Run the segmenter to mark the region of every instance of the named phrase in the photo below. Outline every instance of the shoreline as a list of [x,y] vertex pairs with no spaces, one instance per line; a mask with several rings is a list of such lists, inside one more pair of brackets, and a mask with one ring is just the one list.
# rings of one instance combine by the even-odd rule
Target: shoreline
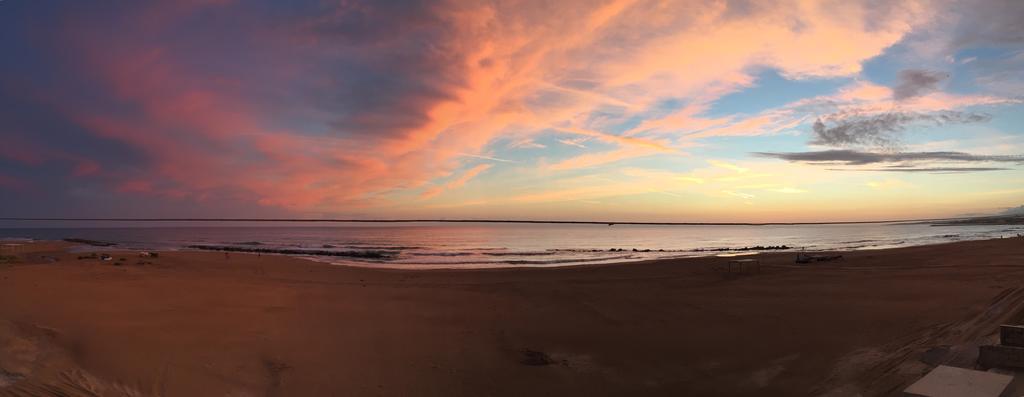
[[524,220],[502,219],[306,219],[284,218],[38,218],[16,217],[0,217],[0,221],[35,222],[64,221],[78,222],[89,221],[112,222],[234,222],[248,223],[255,222],[280,223],[437,223],[503,223],[536,224],[572,224],[595,225],[643,225],[666,226],[775,226],[798,225],[829,225],[862,224],[908,223],[913,222],[921,223],[963,220],[973,218],[938,218],[883,220],[851,221],[784,222],[653,222],[631,221],[593,221],[571,220]]
[[[376,263],[364,265],[320,260],[321,256],[278,253],[239,252],[227,251],[232,257],[282,259],[286,261],[345,269],[389,272],[428,273],[483,273],[487,272],[506,273],[540,271],[580,270],[643,266],[677,266],[687,264],[702,264],[726,261],[731,258],[753,258],[773,262],[771,266],[801,269],[819,266],[835,269],[844,269],[845,258],[872,257],[876,255],[897,254],[907,251],[954,249],[978,243],[1019,242],[1024,248],[1024,235],[982,239],[939,242],[926,244],[879,248],[820,250],[789,250],[725,253],[705,255],[675,257],[558,265],[521,265],[466,267],[435,267],[426,268],[400,264]],[[107,253],[114,257],[133,258],[141,252],[150,252],[165,255],[177,254],[194,255],[213,255],[218,256],[226,251],[190,248],[174,249],[128,249],[116,246],[95,246],[91,250],[79,251],[74,248],[88,246],[64,240],[36,240],[28,239],[19,242],[0,244],[0,251],[6,245],[53,245],[61,248],[50,252],[73,256],[85,253],[96,254]],[[802,264],[789,259],[800,253],[813,254],[834,254],[844,256],[840,261]],[[896,265],[884,265],[880,269],[900,268]],[[930,267],[917,265],[911,268],[921,269]],[[853,269],[863,269],[863,266],[854,266]]]
[[[70,238],[100,246],[77,248],[83,251],[126,250],[186,250],[192,248],[296,255],[323,262],[346,266],[402,268],[411,269],[584,266],[597,263],[637,262],[655,259],[743,254],[786,247],[790,253],[829,251],[866,250],[988,238],[1017,234],[1024,230],[1024,226],[1014,225],[931,226],[914,224],[805,226],[767,226],[763,229],[740,226],[681,226],[675,229],[646,226],[555,226],[533,225],[505,226],[461,226],[439,225],[420,226],[306,227],[295,229],[270,227],[201,227],[167,228],[160,227],[92,228],[3,229],[3,235],[47,239]],[[119,244],[109,248],[107,242]]]
[[[473,270],[496,269],[581,267],[601,265],[632,264],[656,261],[668,261],[698,258],[714,258],[770,254],[829,253],[841,254],[868,251],[881,251],[906,248],[934,246],[968,242],[1020,238],[1020,234],[1008,236],[976,239],[968,239],[917,244],[874,246],[864,246],[855,248],[819,249],[808,250],[804,247],[772,246],[762,247],[758,246],[731,248],[701,248],[686,250],[616,249],[603,250],[593,249],[581,252],[606,253],[676,253],[680,255],[657,258],[638,258],[626,261],[622,258],[600,259],[584,259],[573,262],[532,263],[526,260],[516,263],[498,261],[483,263],[479,262],[426,264],[416,263],[388,262],[384,259],[395,256],[400,251],[390,252],[386,250],[374,249],[331,251],[313,248],[306,249],[241,247],[250,243],[241,243],[233,245],[199,245],[191,244],[172,249],[145,247],[140,248],[119,246],[119,243],[72,238],[60,240],[28,240],[36,242],[70,242],[88,248],[77,252],[94,252],[111,251],[126,252],[143,251],[166,252],[229,252],[234,254],[277,255],[303,259],[314,262],[346,267],[392,269],[418,271],[449,270]],[[351,258],[383,259],[380,261],[340,261],[334,258]],[[558,252],[564,249],[548,249],[547,251]]]
[[833,396],[852,395],[894,395],[936,365],[972,366],[978,346],[993,341],[1000,323],[1021,323],[1024,311],[1024,239],[1007,238],[845,253],[842,261],[795,265],[792,252],[760,254],[761,270],[729,275],[715,269],[726,258],[706,257],[548,268],[452,269],[430,271],[337,266],[289,256],[169,250],[154,258],[140,258],[137,251],[109,250],[111,261],[77,258],[63,241],[0,248],[0,384],[0,395],[43,390],[100,390],[102,395],[424,395],[428,396],[615,395]]

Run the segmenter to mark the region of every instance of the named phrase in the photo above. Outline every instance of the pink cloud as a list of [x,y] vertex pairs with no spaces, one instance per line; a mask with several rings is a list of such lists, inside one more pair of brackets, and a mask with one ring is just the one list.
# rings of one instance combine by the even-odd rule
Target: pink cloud
[[0,147],[0,158],[7,159],[28,167],[37,167],[50,162],[70,163],[71,174],[75,176],[85,176],[98,174],[101,166],[96,161],[71,153],[63,148],[52,146],[45,146],[31,142],[24,134],[17,134],[9,133],[4,135],[3,143]]
[[148,194],[154,192],[154,188],[151,181],[141,180],[128,180],[120,183],[117,187],[117,191],[121,192],[130,193],[144,193]]
[[0,188],[3,188],[17,192],[24,192],[29,190],[33,187],[31,184],[19,178],[13,176],[0,173]]
[[85,176],[94,175],[98,173],[101,169],[100,165],[96,162],[88,159],[84,159],[77,162],[72,171],[72,175],[77,176]]
[[2,144],[0,144],[0,158],[11,160],[20,163],[33,166],[42,164],[49,155],[48,151],[19,138],[18,135],[11,133],[3,133],[4,139]]
[[[545,149],[531,138],[550,130],[592,138],[614,148],[604,152],[591,152],[550,165],[549,170],[578,169],[655,154],[678,153],[689,144],[672,140],[671,132],[704,135],[745,135],[789,126],[783,114],[768,114],[749,119],[705,118],[700,115],[717,98],[753,84],[750,69],[774,66],[790,77],[854,75],[863,61],[877,55],[926,19],[912,4],[878,11],[860,2],[844,3],[838,13],[810,3],[781,3],[733,16],[723,3],[610,1],[597,5],[575,1],[529,4],[445,2],[410,11],[344,5],[297,20],[280,21],[272,26],[227,1],[142,5],[122,17],[126,33],[76,18],[66,37],[95,83],[114,96],[110,103],[79,102],[62,104],[65,113],[96,136],[130,146],[145,159],[134,168],[102,171],[118,181],[117,190],[129,194],[155,194],[199,198],[217,194],[291,210],[333,212],[393,205],[391,193],[431,187],[421,195],[428,198],[463,185],[493,165],[479,164],[452,181],[439,182],[468,163],[467,155],[491,157],[485,148],[500,138],[512,138],[526,147]],[[197,23],[210,15],[229,15],[243,21],[238,43],[216,48],[219,39],[198,34],[175,36],[181,23]],[[622,121],[651,114],[663,100],[688,98],[694,107],[623,134],[609,133]],[[349,26],[350,20],[380,17],[369,11],[396,13],[385,16],[399,22],[381,31],[374,22]],[[81,176],[98,174],[99,164],[78,159],[72,173]],[[428,37],[431,45],[421,49],[411,37]],[[375,85],[359,85],[378,74],[387,75]],[[215,50],[232,50],[236,45],[246,50],[219,55]],[[223,62],[235,66],[227,72],[216,67]]]

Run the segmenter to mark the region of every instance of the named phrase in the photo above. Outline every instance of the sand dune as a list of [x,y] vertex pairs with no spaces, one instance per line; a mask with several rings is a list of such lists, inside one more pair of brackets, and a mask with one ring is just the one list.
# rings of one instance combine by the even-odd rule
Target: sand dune
[[154,259],[141,259],[133,252],[112,252],[114,260],[78,259],[65,251],[69,243],[41,243],[2,247],[0,266],[0,395],[247,396],[302,395],[510,395],[893,395],[938,363],[969,364],[976,357],[974,346],[993,339],[998,323],[1020,321],[1024,300],[1024,240],[1017,238],[843,254],[845,261],[796,266],[791,253],[764,254],[762,273],[727,277],[710,266],[722,259],[706,258],[553,269],[406,271],[340,267],[283,256],[166,251]]

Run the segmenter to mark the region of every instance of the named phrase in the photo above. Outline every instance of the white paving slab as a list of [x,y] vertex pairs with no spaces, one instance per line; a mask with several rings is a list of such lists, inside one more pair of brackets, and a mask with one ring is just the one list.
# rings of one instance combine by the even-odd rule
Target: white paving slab
[[1013,379],[1011,376],[975,370],[940,365],[903,391],[908,395],[930,397],[998,397]]

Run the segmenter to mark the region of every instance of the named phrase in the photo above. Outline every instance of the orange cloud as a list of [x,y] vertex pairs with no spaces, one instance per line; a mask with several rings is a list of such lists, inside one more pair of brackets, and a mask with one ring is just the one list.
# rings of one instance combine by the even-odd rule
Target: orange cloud
[[[218,193],[268,206],[325,213],[402,205],[395,192],[427,188],[420,198],[430,198],[463,185],[493,165],[476,165],[454,180],[439,183],[474,156],[499,161],[486,148],[502,138],[535,149],[547,149],[532,139],[552,131],[590,137],[614,147],[603,152],[587,152],[545,167],[555,171],[586,168],[656,154],[677,154],[695,138],[722,135],[748,135],[786,130],[802,121],[791,109],[744,118],[710,118],[702,115],[717,98],[753,84],[752,69],[770,66],[793,78],[855,75],[864,61],[881,53],[930,17],[917,1],[883,7],[855,1],[827,6],[813,2],[779,1],[738,12],[725,2],[616,0],[600,2],[441,2],[400,10],[371,3],[363,7],[340,5],[268,25],[241,2],[198,2],[179,7],[138,5],[122,21],[150,20],[145,27],[127,21],[127,33],[78,19],[67,35],[95,82],[113,94],[107,103],[80,102],[64,104],[63,109],[94,135],[131,145],[148,158],[138,171],[115,176],[128,181],[147,174],[169,181],[150,189],[185,192],[196,199]],[[179,30],[186,20],[201,26],[212,15],[246,20],[224,39]],[[631,119],[649,119],[667,99],[691,104],[679,112],[621,133],[619,126]],[[240,66],[227,70],[217,68],[224,63]]]
[[428,189],[422,193],[421,198],[426,199],[432,198],[445,191],[457,189],[463,186],[481,173],[491,168],[492,164],[480,164],[463,172],[459,177],[449,181],[443,185]]

